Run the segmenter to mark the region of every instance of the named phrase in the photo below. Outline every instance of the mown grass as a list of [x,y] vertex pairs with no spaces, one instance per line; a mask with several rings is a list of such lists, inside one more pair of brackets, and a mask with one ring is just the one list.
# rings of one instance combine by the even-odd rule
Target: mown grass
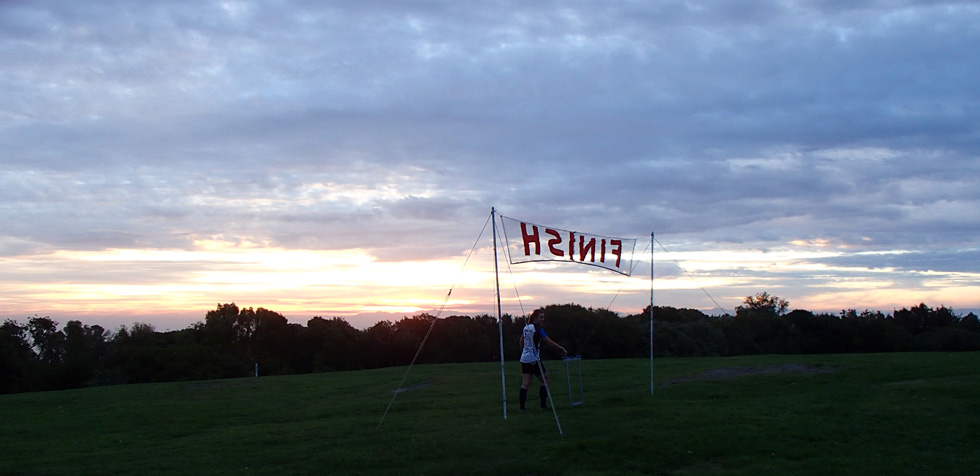
[[[499,364],[426,365],[413,368],[379,429],[379,423],[406,368],[309,375],[126,386],[0,396],[0,475],[170,474],[587,475],[653,474],[796,475],[858,474],[867,475],[980,475],[980,353],[914,353],[898,354],[662,359],[655,361],[655,391],[651,397],[648,360],[582,361],[585,405],[570,407],[562,362],[549,362],[561,434],[551,411],[517,411],[518,365],[507,362],[508,418],[503,418]],[[706,370],[768,368],[799,363],[808,370],[708,379],[697,378]]]

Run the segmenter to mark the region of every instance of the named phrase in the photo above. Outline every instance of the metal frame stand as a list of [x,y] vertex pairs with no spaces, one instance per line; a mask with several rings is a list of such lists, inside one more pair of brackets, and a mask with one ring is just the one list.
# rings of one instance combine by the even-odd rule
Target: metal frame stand
[[[584,394],[581,371],[581,354],[573,357],[565,357],[562,359],[565,363],[566,375],[566,380],[568,384],[569,398],[571,406],[577,406],[584,403]],[[579,395],[579,399],[576,401],[572,392],[571,366],[570,363],[575,363],[577,368]]]

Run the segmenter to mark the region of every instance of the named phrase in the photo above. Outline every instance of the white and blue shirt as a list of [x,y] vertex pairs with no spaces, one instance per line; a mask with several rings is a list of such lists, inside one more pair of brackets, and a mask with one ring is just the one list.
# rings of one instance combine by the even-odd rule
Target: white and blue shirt
[[542,338],[547,337],[543,328],[539,327],[532,323],[525,326],[522,332],[524,343],[520,360],[521,363],[535,363],[539,358],[539,352],[540,342]]

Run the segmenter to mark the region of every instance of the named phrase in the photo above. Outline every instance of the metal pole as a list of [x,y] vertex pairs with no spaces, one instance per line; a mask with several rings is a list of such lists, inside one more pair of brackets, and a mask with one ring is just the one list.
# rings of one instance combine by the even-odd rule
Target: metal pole
[[495,214],[495,210],[492,206],[491,213],[491,218],[493,222],[493,236],[494,258],[495,279],[496,283],[497,312],[500,358],[501,374],[502,396],[503,413],[504,419],[507,420],[507,398],[505,380],[504,349],[503,342],[502,314],[500,294],[499,273],[497,259],[497,232]]
[[544,369],[541,361],[539,349],[536,349],[536,363],[542,378],[542,382],[546,391],[548,401],[552,410],[555,421],[560,435],[563,435],[563,433],[554,403],[552,395],[550,391],[550,381]]
[[654,309],[654,258],[655,250],[654,246],[655,242],[655,237],[653,232],[651,232],[651,256],[650,279],[650,361],[650,391],[652,396],[654,393],[654,373],[653,369],[654,349],[654,324],[653,319]]

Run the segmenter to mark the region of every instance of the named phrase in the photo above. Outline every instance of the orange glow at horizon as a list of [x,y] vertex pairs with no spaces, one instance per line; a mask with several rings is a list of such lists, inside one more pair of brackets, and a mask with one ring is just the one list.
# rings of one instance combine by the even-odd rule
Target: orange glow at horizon
[[[156,313],[192,315],[199,320],[217,304],[234,302],[244,307],[264,307],[291,317],[344,317],[374,313],[411,315],[443,308],[472,315],[496,313],[494,273],[488,257],[461,270],[463,258],[423,261],[381,261],[365,250],[294,250],[208,239],[193,250],[148,250],[114,249],[97,252],[63,250],[26,257],[0,258],[1,273],[18,277],[0,293],[0,305],[8,317],[19,319],[35,314],[58,313],[69,316],[106,314],[146,316]],[[827,312],[846,307],[890,311],[895,305],[910,306],[921,302],[954,307],[971,307],[970,297],[980,294],[980,273],[917,273],[914,284],[896,282],[893,270],[848,268],[823,264],[818,259],[840,256],[841,250],[806,247],[769,252],[753,251],[671,253],[657,268],[668,271],[653,281],[658,305],[707,309],[717,308],[698,290],[711,289],[728,312],[741,302],[741,297],[765,290],[790,300],[792,308]],[[632,277],[567,263],[547,262],[500,268],[501,301],[505,313],[518,314],[536,306],[571,302],[600,308],[615,302],[614,310],[638,311],[649,303],[649,274],[636,271]],[[782,277],[821,275],[821,282],[806,282],[807,295],[790,294]],[[675,259],[681,262],[687,275],[670,271]],[[759,275],[747,280],[746,273]]]

